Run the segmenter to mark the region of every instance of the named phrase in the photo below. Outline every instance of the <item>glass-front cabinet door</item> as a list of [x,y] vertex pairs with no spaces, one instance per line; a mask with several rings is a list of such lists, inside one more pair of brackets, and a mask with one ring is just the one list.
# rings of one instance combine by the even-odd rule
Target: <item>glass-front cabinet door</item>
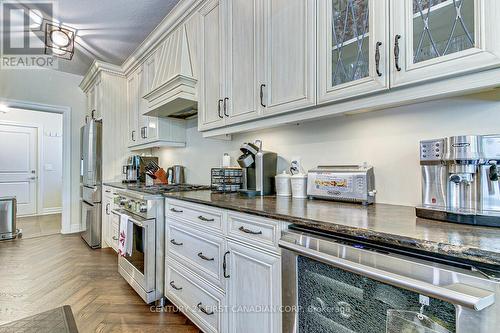
[[392,0],[391,11],[393,55],[391,62],[392,74],[391,86],[397,86],[482,70],[500,65],[500,46],[498,17],[500,13],[500,1],[494,0]]
[[318,102],[333,101],[387,89],[389,85],[388,64],[389,41],[389,0],[320,0],[318,11],[318,65],[319,69]]

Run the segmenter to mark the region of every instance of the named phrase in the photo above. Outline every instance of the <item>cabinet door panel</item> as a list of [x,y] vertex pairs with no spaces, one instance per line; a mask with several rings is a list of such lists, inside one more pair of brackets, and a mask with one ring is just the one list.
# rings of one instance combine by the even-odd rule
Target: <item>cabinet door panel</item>
[[223,81],[224,75],[223,71],[222,46],[223,37],[222,20],[222,7],[219,0],[213,0],[205,5],[205,6],[200,12],[202,19],[201,56],[202,54],[200,82],[199,129],[207,129],[217,127],[223,125],[223,116],[219,110],[220,100],[223,99]]
[[[278,310],[281,303],[281,263],[280,258],[228,240],[229,262],[229,273],[227,298],[230,307],[241,308],[247,309],[247,311],[229,311],[228,316],[229,332],[257,332],[276,333],[281,332],[281,316]],[[257,309],[270,309],[260,311]]]
[[262,24],[259,4],[260,0],[233,0],[226,1],[227,7],[227,18],[228,26],[226,30],[228,32],[227,41],[228,45],[227,54],[227,83],[228,81],[227,93],[229,110],[228,111],[229,117],[226,122],[235,122],[249,119],[255,116],[259,109],[258,74],[259,60],[258,50],[261,43],[261,35],[259,35],[259,28]]
[[315,105],[316,99],[316,0],[265,0],[265,30],[264,34],[266,59],[265,68],[266,75],[264,101],[265,106],[264,113],[278,113]]
[[128,118],[129,122],[128,141],[129,146],[131,146],[139,144],[138,138],[140,137],[138,131],[139,122],[138,115],[138,85],[137,78],[136,74],[132,74],[127,81],[128,107]]
[[318,103],[339,100],[386,89],[389,87],[388,63],[389,35],[388,13],[389,9],[387,0],[320,0],[318,11]]
[[500,2],[485,0],[392,0],[391,21],[393,26],[392,31],[392,42],[394,46],[394,53],[391,65],[393,79],[392,86],[401,86],[407,84],[463,74],[500,66],[500,42],[497,37],[499,32],[498,16],[500,15]]

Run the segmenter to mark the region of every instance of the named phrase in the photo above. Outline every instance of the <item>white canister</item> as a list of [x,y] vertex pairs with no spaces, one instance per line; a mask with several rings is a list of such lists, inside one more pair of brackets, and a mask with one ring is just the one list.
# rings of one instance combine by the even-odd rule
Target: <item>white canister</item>
[[291,190],[291,176],[284,171],[282,172],[284,173],[275,176],[276,188],[276,192],[277,196],[288,196],[288,197],[292,195]]
[[292,176],[291,177],[292,198],[307,198],[307,175],[305,174],[299,173]]

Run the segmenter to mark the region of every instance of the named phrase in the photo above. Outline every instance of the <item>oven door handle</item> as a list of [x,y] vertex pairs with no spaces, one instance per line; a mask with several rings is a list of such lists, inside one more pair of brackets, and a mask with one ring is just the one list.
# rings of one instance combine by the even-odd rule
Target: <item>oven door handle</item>
[[480,311],[495,303],[495,296],[493,292],[459,283],[453,284],[446,286],[439,286],[379,269],[324,253],[301,246],[282,239],[278,242],[280,247],[306,257],[325,263],[344,270],[404,289],[413,291],[418,293],[437,298],[450,303],[463,306],[478,311]]
[[[148,227],[148,225],[150,221],[148,220],[146,220],[142,222],[136,219],[129,215],[128,216],[128,220],[139,227],[142,228]],[[121,219],[121,213],[114,210],[112,210],[112,213],[120,217]]]

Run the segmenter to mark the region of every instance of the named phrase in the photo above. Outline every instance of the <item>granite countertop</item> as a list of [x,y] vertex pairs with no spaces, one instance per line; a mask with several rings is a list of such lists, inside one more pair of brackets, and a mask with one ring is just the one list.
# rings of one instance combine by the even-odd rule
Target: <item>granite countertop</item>
[[342,203],[320,200],[296,199],[281,197],[246,198],[237,194],[220,194],[205,190],[198,191],[163,194],[168,198],[188,201],[284,221],[366,240],[448,256],[478,263],[500,267],[500,228],[470,226],[417,218],[414,207],[381,204],[377,204],[366,207],[358,204]]

